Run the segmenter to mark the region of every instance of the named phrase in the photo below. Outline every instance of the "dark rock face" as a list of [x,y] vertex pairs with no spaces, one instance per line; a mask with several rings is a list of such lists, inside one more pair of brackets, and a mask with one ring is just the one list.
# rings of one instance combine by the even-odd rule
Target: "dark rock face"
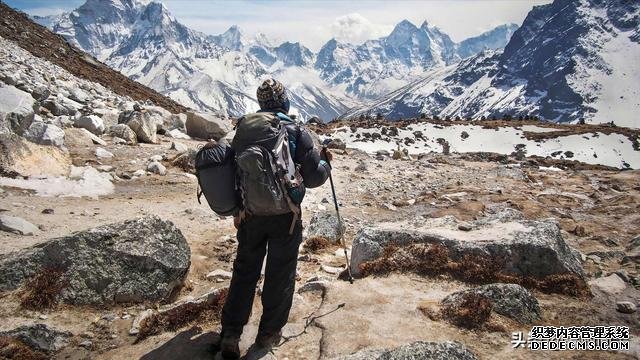
[[15,329],[4,332],[0,332],[0,336],[5,336],[19,340],[34,350],[40,351],[49,354],[55,353],[68,345],[69,339],[72,335],[71,333],[50,328],[44,324],[34,324],[21,326]]
[[443,305],[450,306],[454,305],[460,301],[465,294],[472,293],[481,295],[489,299],[493,305],[493,311],[504,316],[506,316],[523,324],[527,324],[540,319],[540,308],[537,300],[532,293],[520,285],[496,283],[482,286],[467,290],[457,292],[449,295],[442,302]]
[[154,215],[118,223],[101,226],[64,237],[56,238],[29,248],[0,256],[0,290],[4,291],[16,289],[29,279],[48,269],[59,269],[63,271],[63,279],[67,284],[58,297],[61,301],[72,304],[108,305],[121,302],[159,301],[168,299],[171,295],[182,283],[190,267],[190,249],[182,233],[171,222],[162,220]]

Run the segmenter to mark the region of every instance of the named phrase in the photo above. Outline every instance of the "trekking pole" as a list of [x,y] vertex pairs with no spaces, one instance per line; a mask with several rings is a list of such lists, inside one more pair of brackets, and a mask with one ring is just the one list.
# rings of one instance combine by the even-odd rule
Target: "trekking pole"
[[[343,236],[344,234],[343,228],[344,229],[341,217],[339,211],[339,207],[336,195],[334,183],[332,177],[332,171],[329,171],[329,178],[333,197],[336,213],[338,219],[338,223],[340,235],[340,241],[343,248],[345,258],[348,277],[349,282],[353,285],[354,279],[351,272],[350,264],[347,251],[346,243]],[[327,139],[323,144],[323,151],[325,154],[325,160],[331,169],[332,169],[330,161],[326,154],[327,150],[327,146],[331,139]]]

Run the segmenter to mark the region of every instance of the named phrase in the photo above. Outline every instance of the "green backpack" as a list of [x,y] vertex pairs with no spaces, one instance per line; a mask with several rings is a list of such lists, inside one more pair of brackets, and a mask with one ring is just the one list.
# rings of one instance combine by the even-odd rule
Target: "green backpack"
[[295,123],[283,113],[260,112],[247,115],[239,119],[232,145],[235,154],[237,167],[237,177],[244,210],[249,214],[262,216],[279,215],[291,212],[295,214],[290,233],[300,212],[299,202],[296,195],[301,191],[302,181],[298,168],[294,162],[286,125]]

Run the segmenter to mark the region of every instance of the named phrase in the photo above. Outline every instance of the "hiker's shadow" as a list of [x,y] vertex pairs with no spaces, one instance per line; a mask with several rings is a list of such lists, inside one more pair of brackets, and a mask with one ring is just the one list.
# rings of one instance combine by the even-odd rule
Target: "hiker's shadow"
[[210,332],[202,333],[202,329],[198,327],[194,327],[179,333],[173,338],[161,346],[142,356],[140,360],[170,360],[181,359],[200,360],[211,359],[215,356],[212,351],[212,344],[218,340],[219,334],[215,332]]

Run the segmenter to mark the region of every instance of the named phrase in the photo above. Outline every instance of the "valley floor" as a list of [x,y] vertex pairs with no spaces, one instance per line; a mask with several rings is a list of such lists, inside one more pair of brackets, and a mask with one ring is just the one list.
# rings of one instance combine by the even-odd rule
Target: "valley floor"
[[[301,335],[290,340],[262,358],[295,359],[332,358],[351,354],[361,349],[389,348],[419,340],[432,341],[457,340],[483,359],[531,359],[543,356],[552,359],[632,358],[640,354],[640,323],[637,313],[628,315],[616,312],[616,301],[640,301],[640,273],[635,261],[622,263],[632,239],[640,234],[640,171],[560,170],[528,165],[526,160],[509,164],[486,161],[470,161],[459,155],[428,154],[416,159],[393,160],[389,156],[380,161],[360,150],[335,151],[334,173],[341,210],[347,225],[346,239],[349,244],[358,230],[368,224],[409,219],[417,220],[452,215],[465,222],[508,207],[522,211],[527,219],[555,218],[559,223],[565,240],[582,254],[583,265],[590,279],[602,278],[616,271],[624,273],[629,282],[622,291],[613,294],[593,285],[593,298],[585,299],[534,292],[541,304],[542,318],[537,325],[623,325],[631,328],[632,350],[628,352],[537,352],[511,348],[511,332],[531,330],[529,326],[506,322],[504,331],[464,330],[446,322],[431,320],[418,309],[423,305],[438,302],[448,294],[472,286],[443,276],[429,278],[407,273],[360,279],[353,284],[332,279],[326,293],[310,292],[295,295],[290,321],[283,332],[288,336],[303,332],[306,316],[330,313],[317,320]],[[178,298],[196,297],[214,288],[229,285],[208,280],[206,275],[214,269],[231,270],[235,247],[235,233],[231,219],[220,219],[205,205],[196,202],[196,179],[165,161],[169,171],[166,176],[148,174],[128,180],[117,180],[114,193],[96,199],[71,197],[39,197],[31,191],[4,186],[0,196],[0,209],[42,227],[35,236],[20,236],[0,231],[0,253],[6,253],[73,232],[146,214],[154,214],[171,221],[183,232],[191,248],[191,270]],[[212,359],[207,349],[219,330],[217,323],[197,323],[174,332],[166,332],[137,343],[128,334],[134,316],[154,304],[116,307],[112,309],[64,306],[42,313],[20,309],[18,292],[3,294],[0,303],[0,331],[39,321],[75,334],[72,344],[56,356],[60,359]],[[167,139],[162,137],[162,144],[133,146],[109,144],[106,148],[116,156],[110,159],[96,161],[93,147],[69,148],[75,165],[110,165],[118,177],[146,167],[146,159],[154,155],[176,156]],[[322,268],[344,266],[344,260],[338,246],[309,254],[299,263],[297,288],[316,275],[335,279],[337,275],[328,273]],[[333,210],[329,183],[309,191],[303,211],[305,225],[315,212]],[[241,348],[245,352],[253,342],[260,313],[260,298],[256,297],[252,319],[242,339]],[[88,348],[77,346],[84,340],[92,341]],[[183,140],[190,147],[196,147],[198,142]],[[260,354],[251,353],[246,358],[260,358]],[[52,214],[41,213],[45,209],[54,209]]]

